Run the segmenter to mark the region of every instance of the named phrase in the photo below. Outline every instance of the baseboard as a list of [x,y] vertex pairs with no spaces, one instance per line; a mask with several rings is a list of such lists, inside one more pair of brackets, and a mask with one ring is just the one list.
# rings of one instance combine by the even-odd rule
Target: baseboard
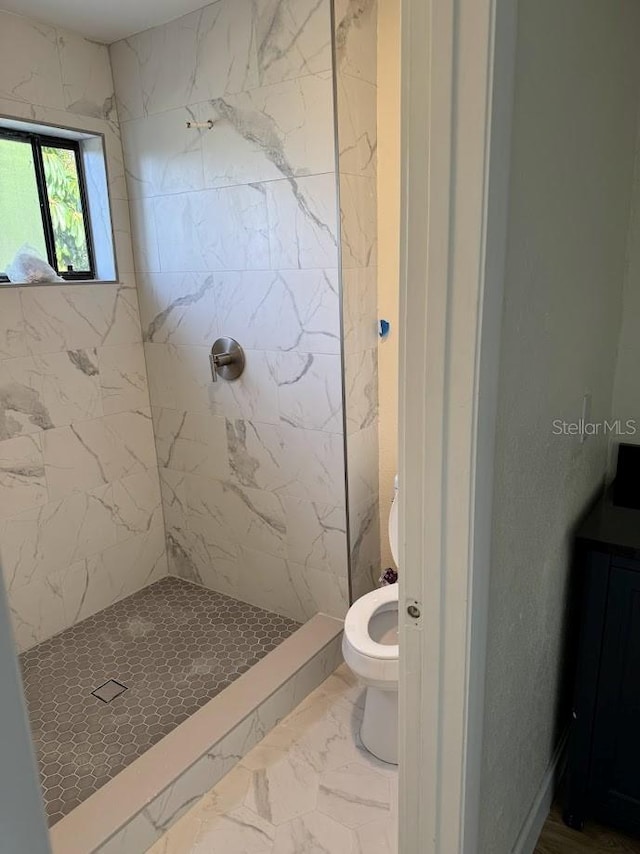
[[544,824],[552,804],[555,792],[556,784],[563,770],[566,759],[566,752],[568,737],[568,729],[562,736],[533,801],[527,816],[512,850],[512,854],[533,854]]

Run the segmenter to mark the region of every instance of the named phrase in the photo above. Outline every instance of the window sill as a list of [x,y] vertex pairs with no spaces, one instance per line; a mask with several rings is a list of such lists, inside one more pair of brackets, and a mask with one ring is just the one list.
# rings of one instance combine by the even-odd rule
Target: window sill
[[115,279],[93,279],[83,280],[79,279],[77,280],[72,280],[48,282],[10,282],[0,281],[0,289],[30,288],[35,287],[55,287],[85,285],[101,285],[105,284],[110,285],[123,283],[119,280]]

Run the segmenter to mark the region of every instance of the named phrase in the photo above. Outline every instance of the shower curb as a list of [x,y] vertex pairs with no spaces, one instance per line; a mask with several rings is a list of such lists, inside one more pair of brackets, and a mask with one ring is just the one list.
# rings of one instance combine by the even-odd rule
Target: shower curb
[[206,792],[212,787],[284,717],[336,669],[342,660],[341,647],[342,621],[317,614],[234,682],[51,828],[50,839],[53,854],[140,854],[151,846]]

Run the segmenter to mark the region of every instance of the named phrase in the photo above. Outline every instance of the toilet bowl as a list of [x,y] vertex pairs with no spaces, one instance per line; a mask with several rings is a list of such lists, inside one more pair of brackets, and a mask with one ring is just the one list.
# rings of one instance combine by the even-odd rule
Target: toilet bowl
[[[373,591],[359,598],[350,608],[345,619],[342,647],[345,661],[354,673],[363,681],[367,688],[363,718],[360,735],[363,746],[376,757],[388,763],[397,764],[398,671],[399,663],[398,628],[398,584],[392,584]],[[395,492],[389,520],[389,536],[392,553],[397,565],[398,514],[397,509],[397,478]]]

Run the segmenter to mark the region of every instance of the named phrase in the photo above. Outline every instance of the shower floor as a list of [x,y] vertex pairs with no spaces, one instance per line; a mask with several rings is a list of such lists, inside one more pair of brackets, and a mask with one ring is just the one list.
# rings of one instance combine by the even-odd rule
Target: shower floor
[[[54,824],[241,675],[299,627],[296,622],[176,578],[165,578],[104,610],[20,655],[25,692],[49,824]],[[122,691],[107,703],[91,693],[113,680],[103,691],[105,698]]]

